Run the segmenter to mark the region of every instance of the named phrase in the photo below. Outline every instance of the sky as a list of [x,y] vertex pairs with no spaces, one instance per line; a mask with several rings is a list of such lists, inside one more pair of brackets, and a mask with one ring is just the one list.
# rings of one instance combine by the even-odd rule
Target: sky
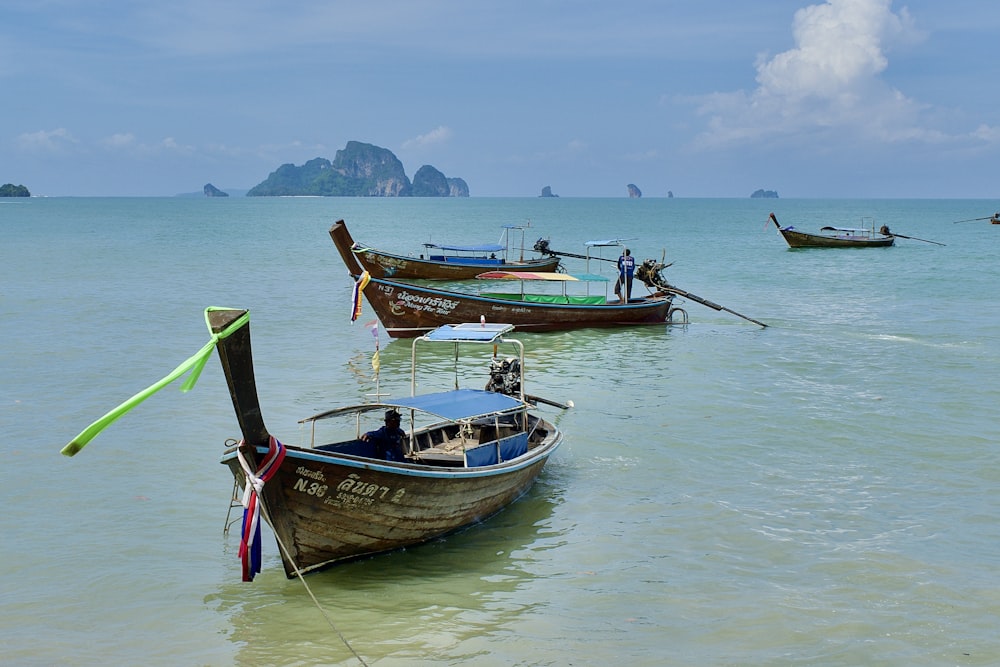
[[282,165],[334,157],[351,140],[391,149],[411,178],[423,164],[465,180],[473,197],[537,196],[546,185],[562,197],[625,197],[630,183],[649,197],[747,197],[756,189],[775,190],[784,198],[1000,198],[1000,57],[1000,4],[981,0],[826,0],[697,0],[543,0],[494,2],[459,0],[170,0],[3,0],[0,30],[0,183],[14,183],[42,196],[169,196],[200,191],[207,182],[225,190],[249,190]]

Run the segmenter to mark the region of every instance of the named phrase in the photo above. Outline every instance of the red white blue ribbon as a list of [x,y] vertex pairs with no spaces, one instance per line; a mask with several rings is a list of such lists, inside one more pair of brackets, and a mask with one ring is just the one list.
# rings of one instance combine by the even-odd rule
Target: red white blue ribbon
[[274,436],[270,436],[268,452],[263,459],[255,474],[251,474],[247,463],[240,453],[240,457],[246,476],[243,498],[244,513],[239,554],[242,561],[242,581],[250,582],[261,569],[260,494],[265,483],[276,474],[285,456],[285,447]]

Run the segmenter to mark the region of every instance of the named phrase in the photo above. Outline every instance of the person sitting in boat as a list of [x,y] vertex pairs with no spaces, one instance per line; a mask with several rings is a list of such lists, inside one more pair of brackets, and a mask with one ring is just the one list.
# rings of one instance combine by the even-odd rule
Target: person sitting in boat
[[388,461],[404,461],[404,441],[406,437],[405,431],[400,428],[401,416],[394,408],[385,412],[385,424],[378,429],[367,432],[361,436],[361,440],[373,443],[377,457]]

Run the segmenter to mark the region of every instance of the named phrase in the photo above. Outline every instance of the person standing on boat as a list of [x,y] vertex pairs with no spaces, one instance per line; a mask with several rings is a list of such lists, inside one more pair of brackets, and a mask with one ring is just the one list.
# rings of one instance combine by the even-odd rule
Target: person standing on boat
[[625,289],[624,300],[626,302],[630,299],[631,295],[635,266],[635,259],[631,256],[630,249],[626,248],[623,255],[618,258],[618,267],[619,275],[616,284],[616,294],[620,294],[619,286],[623,285]]
[[400,428],[401,416],[394,408],[385,412],[385,424],[378,429],[367,432],[361,436],[361,440],[374,444],[377,457],[389,461],[404,461],[404,441],[406,437],[405,431]]

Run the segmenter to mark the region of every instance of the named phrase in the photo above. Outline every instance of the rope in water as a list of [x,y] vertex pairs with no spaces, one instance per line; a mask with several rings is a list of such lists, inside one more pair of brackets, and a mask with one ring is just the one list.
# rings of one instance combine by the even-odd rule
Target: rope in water
[[[364,660],[355,650],[337,627],[332,619],[320,603],[304,578],[303,573],[288,549],[275,530],[275,537],[280,549],[287,560],[292,566],[297,577],[304,587],[307,593],[330,627],[359,662],[366,667],[368,666]],[[243,456],[238,453],[240,464],[249,480],[256,478],[254,473]],[[261,496],[258,500],[260,504],[260,509],[267,522],[272,526],[274,526],[263,498]]]

